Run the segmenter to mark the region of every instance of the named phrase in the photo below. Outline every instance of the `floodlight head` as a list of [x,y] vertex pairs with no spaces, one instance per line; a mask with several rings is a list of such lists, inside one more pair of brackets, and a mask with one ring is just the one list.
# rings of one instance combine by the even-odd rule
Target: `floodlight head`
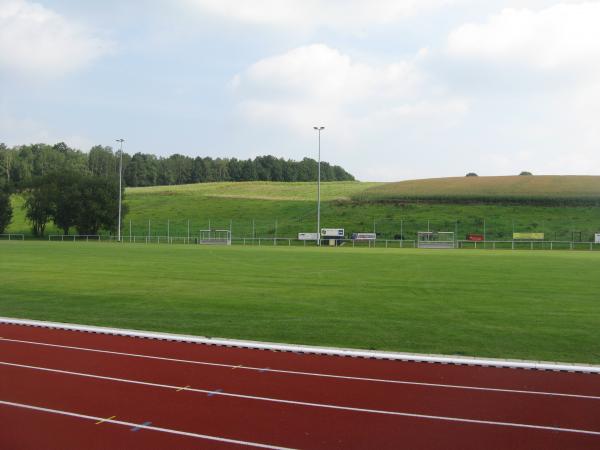
[[116,139],[116,143],[117,142],[123,143],[125,140],[121,138],[122,139]]
[[322,126],[320,127],[314,126],[313,128],[316,130],[320,131],[326,128]]

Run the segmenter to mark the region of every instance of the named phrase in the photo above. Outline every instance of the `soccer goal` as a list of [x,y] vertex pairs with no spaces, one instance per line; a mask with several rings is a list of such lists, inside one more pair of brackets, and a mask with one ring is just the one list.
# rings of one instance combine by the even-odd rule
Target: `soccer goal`
[[216,245],[231,245],[231,230],[200,230],[200,234],[198,242],[199,244]]
[[429,231],[425,232],[418,232],[418,236],[417,245],[418,248],[441,249],[455,248],[455,237],[454,232],[438,232]]

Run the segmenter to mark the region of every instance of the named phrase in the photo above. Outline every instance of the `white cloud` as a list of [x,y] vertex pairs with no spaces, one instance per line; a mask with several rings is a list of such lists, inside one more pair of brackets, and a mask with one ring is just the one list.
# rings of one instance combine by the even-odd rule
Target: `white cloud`
[[294,26],[299,27],[315,27],[342,28],[386,24],[427,11],[447,5],[456,3],[461,0],[379,0],[375,1],[363,0],[256,0],[252,1],[242,0],[182,0],[187,4],[192,6],[201,12],[237,22],[259,25],[265,24],[280,27]]
[[599,69],[600,63],[600,2],[585,2],[581,3],[563,3],[537,11],[526,9],[506,9],[498,14],[493,15],[484,23],[463,25],[452,32],[448,39],[448,49],[451,55],[503,64],[508,63],[516,63],[541,69]]
[[413,58],[392,63],[375,65],[358,61],[337,50],[322,44],[315,44],[294,49],[282,54],[260,60],[235,77],[231,84],[240,117],[252,130],[265,129],[267,134],[281,133],[287,146],[306,148],[307,138],[313,138],[312,126],[320,124],[327,127],[327,152],[329,160],[340,161],[360,176],[373,176],[376,172],[369,172],[365,158],[373,162],[368,156],[372,148],[377,148],[377,161],[398,162],[408,140],[419,141],[423,135],[428,136],[453,127],[464,118],[469,109],[467,102],[448,93],[443,86],[431,79],[421,67],[429,52],[422,50]]
[[110,41],[96,36],[93,31],[79,23],[71,21],[42,5],[24,0],[0,0],[0,70],[15,72],[34,77],[56,76],[82,68],[111,50],[113,45]]
[[465,111],[466,105],[458,99],[448,98],[442,89],[429,82],[427,75],[418,67],[418,61],[426,56],[427,51],[421,51],[415,59],[377,66],[370,65],[356,61],[337,50],[322,44],[317,44],[294,49],[286,53],[258,61],[233,79],[232,85],[239,102],[239,107],[245,116],[265,123],[271,121],[287,125],[292,129],[304,130],[314,122],[334,123],[349,130],[357,126],[370,126],[410,118],[426,118],[432,115],[461,112]]
[[0,106],[0,141],[9,146],[38,143],[45,143],[52,144],[60,142],[64,142],[71,147],[84,150],[88,150],[93,144],[92,140],[87,137],[81,135],[57,132],[45,124],[29,118],[17,118],[7,113],[6,108]]

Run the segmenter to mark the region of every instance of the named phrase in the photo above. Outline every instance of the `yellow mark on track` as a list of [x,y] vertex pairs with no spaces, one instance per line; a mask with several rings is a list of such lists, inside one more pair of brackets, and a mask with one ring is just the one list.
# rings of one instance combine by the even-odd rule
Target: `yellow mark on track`
[[106,418],[99,421],[94,424],[97,425],[101,424],[105,422],[116,418],[116,416],[113,416]]
[[186,386],[178,388],[176,391],[177,392],[179,392],[184,390],[190,387],[190,385],[186,385]]

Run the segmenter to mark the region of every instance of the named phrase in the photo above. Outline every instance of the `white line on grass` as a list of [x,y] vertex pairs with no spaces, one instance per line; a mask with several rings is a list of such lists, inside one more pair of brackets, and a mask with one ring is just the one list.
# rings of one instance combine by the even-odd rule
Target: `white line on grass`
[[[312,407],[353,412],[385,415],[452,422],[486,425],[538,430],[600,436],[600,431],[587,430],[528,424],[452,417],[393,411],[351,407],[320,403],[297,401],[223,392],[200,389],[189,387],[185,392],[195,392],[207,394],[211,393],[216,396],[239,398],[267,402],[300,406]],[[41,371],[88,378],[132,384],[167,389],[176,389],[176,386],[106,376],[33,366],[4,362],[0,361],[0,365]]]
[[573,398],[596,400],[600,400],[600,396],[549,392],[512,389],[495,388],[434,383],[396,380],[338,375],[320,373],[297,371],[238,365],[172,358],[141,354],[129,353],[97,349],[75,346],[71,346],[16,339],[0,338],[0,342],[2,341],[65,349],[114,355],[147,359],[180,363],[254,371],[293,375],[328,378],[354,381],[409,385],[440,388],[495,392],[504,393]]
[[94,421],[102,421],[102,423],[109,423],[117,425],[124,426],[131,428],[143,429],[171,434],[220,442],[267,449],[282,450],[292,450],[290,448],[257,443],[195,433],[176,430],[143,424],[138,424],[121,420],[109,419],[61,410],[54,409],[31,405],[0,400],[0,405],[20,408],[30,410],[72,417]]

